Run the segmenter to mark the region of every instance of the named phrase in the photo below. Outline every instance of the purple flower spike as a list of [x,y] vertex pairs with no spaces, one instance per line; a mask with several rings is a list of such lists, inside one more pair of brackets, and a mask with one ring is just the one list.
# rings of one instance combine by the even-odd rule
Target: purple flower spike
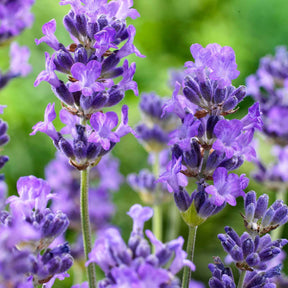
[[56,117],[56,113],[54,108],[55,104],[56,103],[50,104],[50,102],[47,106],[45,111],[44,122],[38,122],[37,124],[33,126],[33,132],[30,133],[30,135],[35,135],[38,131],[47,134],[52,140],[56,141],[59,137],[57,132],[52,122]]
[[100,143],[104,150],[108,151],[111,145],[111,142],[119,142],[120,140],[119,136],[114,132],[110,131],[117,126],[118,120],[117,114],[114,112],[106,112],[108,113],[97,112],[92,115],[90,121],[91,124],[94,129],[94,130],[88,138],[89,142]]
[[45,36],[44,36],[38,40],[39,39],[35,39],[36,45],[38,45],[43,42],[44,42],[49,46],[55,50],[58,50],[60,47],[59,42],[55,35],[54,34],[56,30],[56,22],[54,18],[47,23],[43,25],[42,30],[42,31]]
[[236,206],[236,198],[240,196],[245,197],[245,192],[243,191],[248,185],[246,177],[240,177],[237,175],[232,173],[228,175],[227,169],[221,167],[216,169],[213,175],[214,185],[208,186],[205,190],[207,193],[212,195],[211,201],[217,206],[221,206],[225,201],[232,206]]
[[133,230],[132,234],[137,235],[143,235],[143,231],[144,223],[150,219],[153,215],[153,209],[149,207],[142,207],[141,205],[137,204],[136,204],[132,206],[127,214],[133,219]]
[[104,89],[104,85],[96,81],[99,77],[101,74],[101,63],[95,60],[92,60],[86,65],[82,63],[78,62],[74,64],[71,68],[71,73],[74,78],[78,81],[71,83],[69,87],[69,91],[72,92],[81,91],[84,96],[91,96],[93,92],[100,91]]
[[30,50],[25,46],[21,47],[15,42],[14,41],[11,45],[10,52],[10,57],[11,61],[10,66],[10,72],[13,74],[17,75],[26,76],[30,73],[32,69],[31,65],[28,64],[28,60],[30,56]]

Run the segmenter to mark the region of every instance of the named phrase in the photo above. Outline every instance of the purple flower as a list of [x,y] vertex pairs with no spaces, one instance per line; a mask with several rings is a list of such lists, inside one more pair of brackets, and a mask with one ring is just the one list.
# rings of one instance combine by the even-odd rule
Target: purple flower
[[101,74],[101,63],[95,60],[92,60],[86,65],[82,63],[75,63],[71,68],[71,73],[74,78],[79,81],[77,81],[69,84],[69,91],[72,92],[81,91],[84,96],[91,96],[92,92],[100,91],[104,89],[104,85],[96,81],[99,77]]
[[56,67],[55,68],[54,60],[55,56],[50,57],[49,53],[45,52],[46,62],[46,70],[42,71],[37,77],[34,83],[34,86],[38,86],[42,81],[46,81],[51,85],[54,87],[59,87],[60,85],[60,81],[54,71],[55,71]]
[[123,75],[123,79],[120,81],[118,85],[125,91],[128,90],[132,90],[137,97],[139,95],[137,83],[136,82],[132,80],[136,70],[136,64],[132,62],[129,69],[129,64],[127,59],[125,59],[123,65],[123,69],[124,71],[122,77]]
[[248,178],[242,175],[240,177],[235,174],[228,174],[226,169],[221,167],[216,169],[213,175],[214,185],[208,186],[205,190],[207,193],[212,195],[211,201],[217,206],[221,206],[225,202],[233,206],[237,205],[236,204],[236,198],[240,196],[244,197],[246,193],[242,190],[247,187],[248,183]]
[[185,67],[187,67],[187,73],[195,73],[200,78],[204,77],[203,72],[205,69],[211,80],[217,80],[220,87],[224,87],[231,84],[231,81],[239,76],[240,72],[235,69],[237,69],[237,65],[235,61],[235,54],[232,48],[227,46],[221,47],[219,44],[215,43],[213,44],[209,44],[205,49],[199,44],[193,44],[190,49],[195,62],[190,61],[185,63]]
[[33,132],[30,133],[30,135],[35,135],[38,131],[47,134],[52,140],[56,141],[59,137],[57,132],[53,124],[52,123],[53,121],[56,117],[55,108],[54,110],[55,103],[51,104],[49,103],[47,106],[45,111],[44,122],[38,122],[37,124],[33,126]]
[[133,231],[132,233],[136,235],[142,235],[144,226],[144,223],[150,219],[153,215],[153,210],[149,207],[142,207],[141,205],[137,204],[136,204],[132,206],[127,214],[133,219]]
[[43,42],[44,42],[49,46],[55,50],[58,50],[60,47],[59,43],[60,44],[58,40],[54,34],[56,30],[56,23],[55,19],[53,19],[47,23],[43,25],[42,30],[42,31],[45,36],[44,36],[38,40],[39,39],[35,39],[36,45],[38,45]]
[[221,120],[216,124],[213,132],[217,138],[213,145],[213,149],[214,149],[221,152],[225,152],[227,158],[231,158],[235,152],[236,150],[237,152],[238,144],[237,137],[241,134],[243,126],[243,125],[240,120],[234,119],[232,120]]
[[92,115],[90,122],[94,130],[90,135],[88,139],[90,142],[99,143],[100,143],[104,150],[109,150],[110,146],[111,146],[111,142],[119,142],[120,140],[119,136],[114,132],[110,131],[117,126],[118,122],[118,117],[116,113],[114,112],[108,112],[104,114],[105,113],[99,112],[97,112]]
[[19,214],[28,215],[33,208],[37,210],[42,211],[46,208],[48,200],[54,197],[50,193],[51,188],[46,181],[37,178],[33,176],[28,176],[26,177],[22,177],[18,179],[17,186],[17,190],[20,197],[14,196],[10,196],[5,203],[9,203],[11,208],[15,214]]

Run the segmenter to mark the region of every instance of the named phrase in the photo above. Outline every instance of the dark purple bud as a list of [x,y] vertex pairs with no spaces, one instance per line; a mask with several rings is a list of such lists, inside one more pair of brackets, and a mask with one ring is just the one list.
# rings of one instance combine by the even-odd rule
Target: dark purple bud
[[204,82],[200,82],[200,89],[202,97],[208,102],[210,102],[212,99],[212,88],[210,83],[208,80]]
[[124,97],[124,93],[122,89],[118,89],[118,87],[113,88],[113,87],[108,91],[109,95],[108,101],[105,106],[106,107],[108,107],[113,106],[121,101]]
[[87,34],[87,22],[86,18],[84,14],[80,14],[82,15],[76,15],[76,27],[80,34],[84,36],[88,35]]
[[253,221],[254,217],[255,209],[255,205],[252,203],[249,204],[249,205],[245,207],[245,216],[247,221]]
[[65,255],[63,255],[65,256],[61,258],[62,262],[61,260],[61,267],[59,269],[58,273],[62,273],[68,270],[72,267],[73,263],[73,259],[71,255],[67,254]]
[[59,141],[58,140],[58,145],[61,151],[69,158],[73,158],[75,157],[72,146],[71,145],[65,138],[61,137]]
[[234,96],[232,97],[230,99],[230,96],[227,100],[227,101],[224,102],[223,107],[223,111],[227,111],[231,110],[236,107],[236,106],[238,103],[238,99]]
[[244,86],[240,86],[231,94],[236,97],[238,101],[238,103],[242,101],[246,95],[246,87]]
[[79,141],[75,141],[73,147],[74,145],[74,153],[76,157],[76,158],[81,159],[85,159],[86,157],[86,147],[85,142],[77,140]]
[[262,218],[264,214],[267,209],[269,200],[269,198],[267,194],[263,194],[265,195],[262,195],[258,198],[256,207],[255,212],[255,218],[258,219]]
[[138,235],[131,235],[128,241],[128,245],[131,250],[135,253],[135,251],[138,245],[139,245],[140,239]]
[[218,116],[209,116],[208,120],[207,121],[207,138],[210,139],[211,139],[216,136],[213,133],[214,128],[217,123],[220,119],[220,117]]
[[237,233],[236,234],[235,230],[228,226],[227,225],[224,229],[228,236],[230,236],[233,240],[238,246],[241,246],[241,240]]
[[218,234],[218,236],[217,236],[219,240],[220,240],[222,245],[224,249],[227,253],[231,253],[230,252],[235,246],[236,245],[238,247],[234,241],[229,237],[228,237],[224,234]]
[[237,261],[242,261],[244,260],[243,256],[243,252],[241,248],[238,246],[236,244],[230,252],[231,257],[236,261],[239,262]]
[[252,203],[253,203],[254,207],[256,204],[256,195],[255,191],[249,191],[246,195],[244,204],[245,210],[246,208],[246,207]]
[[94,35],[100,30],[99,25],[96,21],[96,23],[91,23],[89,22],[87,26],[87,32],[88,36],[91,40],[94,39]]
[[221,89],[223,88],[217,88],[214,93],[214,101],[216,104],[220,104],[221,103],[225,100],[226,96],[226,94],[227,90],[225,88]]
[[262,226],[265,227],[269,226],[275,213],[274,209],[270,207],[266,212],[263,217],[262,222]]
[[276,247],[270,247],[268,248],[267,248],[263,250],[259,253],[260,260],[264,262],[268,261],[272,259],[277,255],[280,253],[281,253],[281,249]]
[[74,99],[72,95],[66,86],[63,81],[60,81],[60,86],[56,87],[58,88],[52,87],[52,89],[55,94],[60,100],[68,105],[73,106],[74,104]]
[[190,76],[186,76],[184,79],[184,85],[189,87],[190,88],[194,91],[195,91],[196,94],[200,95],[200,88],[197,82]]
[[271,224],[272,225],[276,225],[280,223],[282,219],[283,219],[287,216],[288,212],[288,207],[286,206],[284,206],[280,208],[276,210],[276,211],[272,219]]
[[102,77],[106,79],[111,78],[109,79],[114,78],[121,76],[122,75],[124,70],[123,67],[120,67],[110,70],[107,72],[101,75]]
[[163,266],[166,265],[171,258],[172,254],[172,251],[168,250],[170,249],[168,249],[163,248],[165,249],[160,250],[156,255],[156,256],[158,259],[159,266]]
[[57,67],[57,71],[58,70],[65,73],[66,72],[70,71],[71,67],[74,63],[74,61],[72,57],[68,51],[60,50],[59,49],[56,53],[57,58],[54,59],[54,62]]
[[200,146],[196,140],[192,138],[191,149],[190,151],[185,151],[183,155],[184,156],[183,159],[187,165],[191,168],[195,168],[199,166],[202,159],[201,155]]
[[50,275],[56,274],[58,271],[60,267],[61,263],[61,259],[60,257],[56,257],[52,259],[51,259],[47,265],[48,271]]
[[177,160],[178,159],[182,156],[183,152],[181,148],[180,149],[179,144],[178,146],[177,144],[173,146],[172,151],[172,159],[174,156]]
[[77,106],[80,106],[80,99],[82,95],[81,91],[76,91],[78,92],[72,92],[72,94],[74,101]]
[[174,199],[177,206],[179,210],[184,212],[185,211],[189,208],[191,204],[191,200],[190,196],[186,190],[182,187],[179,187],[179,192],[175,193],[174,194]]
[[108,100],[108,95],[106,91],[102,91],[104,92],[95,92],[91,95],[93,96],[82,96],[80,99],[80,104],[84,111],[89,111],[90,109],[95,110],[100,109],[104,107]]
[[244,255],[244,257],[246,257],[250,254],[254,252],[254,243],[252,239],[250,238],[246,239],[245,242],[244,240],[242,244],[242,248]]
[[139,244],[137,246],[135,253],[137,257],[143,257],[144,259],[150,255],[151,253],[150,245],[148,244],[147,240],[143,239],[141,239]]
[[103,60],[102,65],[102,73],[104,73],[115,67],[116,67],[116,65],[120,62],[120,58],[118,58],[116,53],[114,53],[112,54]]
[[209,156],[207,160],[206,169],[208,171],[212,171],[216,169],[225,158],[225,152],[222,153],[217,151],[213,151]]
[[73,19],[67,15],[66,15],[63,20],[64,25],[67,31],[77,38],[79,37],[79,34],[77,28],[76,28],[74,19]]
[[200,99],[198,94],[197,96],[197,93],[192,89],[186,86],[185,88],[184,86],[183,92],[184,96],[190,101],[195,104],[198,105],[200,104]]
[[99,25],[99,30],[101,30],[107,26],[109,25],[107,24],[109,24],[107,19],[105,15],[101,15],[98,19],[97,21]]
[[281,270],[282,264],[280,264],[272,268],[265,272],[265,277],[268,278],[272,278],[276,276],[280,276],[281,272]]
[[88,160],[92,160],[96,158],[99,154],[101,149],[101,146],[97,145],[94,143],[89,143],[87,149],[86,156]]
[[86,49],[82,46],[76,49],[74,54],[75,62],[80,62],[84,64],[87,64],[88,58]]
[[246,259],[245,259],[248,265],[252,267],[253,267],[259,264],[260,263],[260,259],[258,254],[257,253],[253,253],[249,255],[248,255]]
[[219,167],[224,167],[226,170],[231,171],[236,169],[240,167],[244,162],[244,158],[241,154],[240,156],[234,156],[231,158],[224,161],[219,164]]

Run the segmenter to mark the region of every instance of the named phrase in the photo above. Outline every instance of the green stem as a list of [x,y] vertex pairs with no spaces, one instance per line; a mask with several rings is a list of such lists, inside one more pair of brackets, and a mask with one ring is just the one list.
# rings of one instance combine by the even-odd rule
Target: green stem
[[[189,233],[187,247],[187,251],[186,249],[187,255],[187,259],[193,262],[194,252],[195,248],[196,236],[198,226],[189,226]],[[189,288],[189,286],[191,275],[191,269],[187,266],[185,266],[184,269],[182,283],[182,288]]]
[[[287,197],[287,193],[285,185],[281,186],[283,187],[279,187],[279,189],[276,193],[276,199],[279,200],[283,200],[284,204],[286,204]],[[284,225],[282,225],[280,226],[271,232],[271,236],[273,242],[274,241],[281,238],[283,233]]]
[[[81,194],[80,198],[81,206],[81,217],[82,231],[84,250],[85,257],[85,261],[88,261],[88,255],[91,251],[92,244],[91,243],[91,232],[89,215],[88,202],[88,198],[89,176],[89,168],[88,168],[84,170],[81,170]],[[86,268],[88,276],[88,278],[89,288],[96,288],[96,276],[95,265],[91,262],[87,268]]]
[[244,269],[243,272],[242,270],[240,276],[239,281],[237,287],[238,288],[243,288],[244,280],[245,280],[246,272]]
[[[159,241],[162,241],[162,237],[163,211],[160,199],[160,193],[161,193],[159,189],[157,189],[155,195],[155,202],[153,207],[154,211],[154,214],[152,220],[152,229],[153,233]],[[159,175],[160,166],[159,161],[159,154],[157,153],[155,153],[155,162],[153,166],[153,173],[155,177],[155,179],[158,179]]]

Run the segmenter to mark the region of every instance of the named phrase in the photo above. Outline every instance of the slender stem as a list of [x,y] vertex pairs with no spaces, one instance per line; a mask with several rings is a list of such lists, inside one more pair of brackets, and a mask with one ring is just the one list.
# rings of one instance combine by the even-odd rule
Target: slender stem
[[[153,207],[154,211],[154,214],[152,220],[152,229],[154,234],[159,241],[162,241],[162,233],[163,215],[163,211],[160,199],[160,190],[156,188],[157,189],[155,193],[155,202]],[[158,179],[159,175],[160,166],[159,161],[159,154],[157,153],[155,153],[155,161],[153,165],[153,173],[155,177],[155,179]]]
[[[88,202],[88,198],[89,176],[89,168],[88,168],[84,170],[81,170],[81,194],[80,198],[81,206],[81,217],[82,231],[84,250],[85,257],[85,261],[89,260],[88,259],[88,255],[91,251],[92,244],[91,243],[91,232],[89,215]],[[96,276],[95,265],[91,262],[87,268],[86,268],[88,276],[88,278],[89,288],[96,288]]]
[[[192,227],[194,226],[189,226],[189,233],[187,247],[187,251],[186,249],[187,255],[187,259],[193,262],[194,252],[195,248],[196,236],[198,226]],[[191,269],[187,266],[185,266],[184,269],[182,283],[182,288],[189,288],[189,286],[191,275]]]
[[179,211],[174,201],[170,204],[169,209],[169,216],[168,214],[169,220],[168,219],[169,226],[167,232],[166,239],[170,241],[170,240],[175,239],[179,235],[180,217]]
[[242,271],[241,272],[239,280],[237,287],[238,288],[243,288],[245,278],[246,274],[246,271],[244,270]]
[[[287,193],[285,185],[281,186],[283,187],[279,187],[279,189],[276,193],[276,199],[279,200],[283,200],[284,204],[286,204],[287,197]],[[271,236],[273,242],[274,241],[281,238],[283,233],[284,225],[282,225],[280,226],[271,232]]]

